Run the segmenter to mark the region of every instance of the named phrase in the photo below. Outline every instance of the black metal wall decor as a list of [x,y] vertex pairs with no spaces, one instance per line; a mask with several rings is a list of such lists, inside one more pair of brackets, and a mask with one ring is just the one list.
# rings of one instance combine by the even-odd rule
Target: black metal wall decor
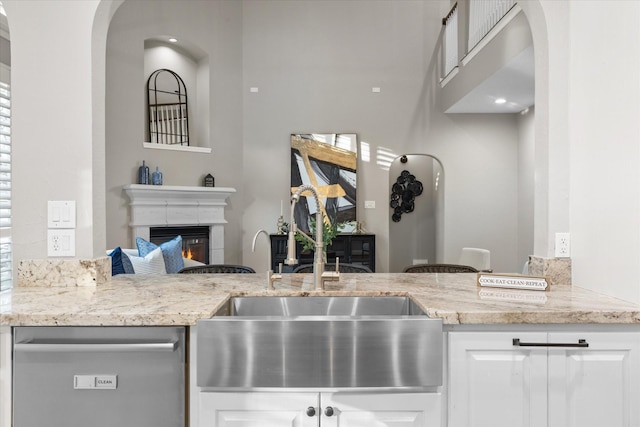
[[161,144],[182,145],[189,146],[188,105],[186,87],[181,77],[176,73],[168,69],[159,69],[150,74],[147,82],[148,129],[150,142]]
[[390,198],[390,206],[393,210],[392,219],[395,222],[399,222],[403,213],[408,213],[413,212],[415,205],[415,198],[423,193],[423,185],[420,181],[416,180],[416,177],[407,170],[403,170],[392,187],[392,190]]

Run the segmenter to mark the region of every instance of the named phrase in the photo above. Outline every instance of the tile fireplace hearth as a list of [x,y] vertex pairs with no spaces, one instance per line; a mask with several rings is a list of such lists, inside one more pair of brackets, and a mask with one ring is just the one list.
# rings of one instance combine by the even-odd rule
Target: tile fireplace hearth
[[214,264],[224,264],[224,239],[225,209],[228,197],[237,191],[233,188],[223,187],[160,186],[132,184],[124,187],[124,191],[130,200],[130,225],[132,232],[132,247],[135,248],[135,237],[141,237],[152,242],[151,229],[166,227],[180,227],[205,226],[209,227],[208,246],[208,260],[203,262]]

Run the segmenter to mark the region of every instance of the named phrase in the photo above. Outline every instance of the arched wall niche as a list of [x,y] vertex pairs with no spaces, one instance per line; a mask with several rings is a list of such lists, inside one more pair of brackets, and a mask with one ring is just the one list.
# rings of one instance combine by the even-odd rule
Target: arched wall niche
[[[188,96],[189,128],[189,146],[208,147],[210,131],[208,117],[210,100],[208,87],[209,75],[209,57],[204,50],[194,43],[181,37],[177,42],[170,42],[171,35],[159,35],[144,40],[144,83],[154,71],[161,69],[168,69],[178,74],[185,84]],[[145,129],[145,142],[150,142],[149,130]]]

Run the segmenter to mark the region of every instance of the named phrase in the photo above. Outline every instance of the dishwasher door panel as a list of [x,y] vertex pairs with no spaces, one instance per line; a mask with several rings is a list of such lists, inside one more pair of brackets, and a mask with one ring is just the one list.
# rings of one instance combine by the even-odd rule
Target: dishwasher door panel
[[14,424],[18,427],[33,427],[47,425],[74,427],[132,426],[143,427],[183,426],[185,421],[185,328],[145,327],[27,327],[16,328],[14,347]]

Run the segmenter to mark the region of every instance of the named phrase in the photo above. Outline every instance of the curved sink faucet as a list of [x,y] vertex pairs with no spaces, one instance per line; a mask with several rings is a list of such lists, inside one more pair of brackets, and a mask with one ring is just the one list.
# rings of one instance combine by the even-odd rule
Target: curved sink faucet
[[[324,269],[323,252],[324,248],[323,239],[323,220],[318,193],[315,187],[311,185],[300,185],[291,197],[290,223],[288,239],[288,249],[287,258],[284,262],[288,265],[294,265],[298,264],[298,259],[296,259],[296,250],[295,235],[298,231],[303,237],[315,244],[313,271],[314,285],[314,290],[324,290],[324,280],[339,280],[338,260],[336,260],[336,269],[335,273],[325,274]],[[295,223],[294,212],[296,204],[299,200],[301,195],[305,191],[310,191],[313,195],[317,206],[316,215],[316,235],[315,240],[303,232],[298,230],[297,224]]]
[[270,240],[269,239],[269,235],[267,231],[263,229],[259,229],[254,236],[252,244],[252,252],[255,252],[255,248],[257,239],[260,234],[264,234],[268,240],[269,244],[268,258],[269,262],[269,267],[267,271],[267,279],[265,289],[274,290],[274,281],[282,279],[282,263],[279,264],[279,274],[274,274],[270,267],[272,257]]

